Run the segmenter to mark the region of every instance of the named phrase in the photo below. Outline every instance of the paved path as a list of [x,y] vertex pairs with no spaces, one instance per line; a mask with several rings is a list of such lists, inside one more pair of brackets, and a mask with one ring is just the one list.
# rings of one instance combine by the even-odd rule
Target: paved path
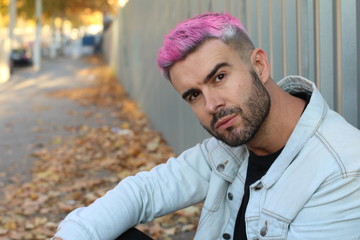
[[86,70],[97,65],[94,63],[81,59],[61,58],[53,60],[44,59],[42,69],[38,72],[34,72],[31,67],[15,69],[14,73],[10,81],[0,85],[0,186],[5,184],[3,183],[19,180],[12,177],[20,173],[26,180],[29,176],[32,163],[31,153],[47,144],[58,141],[61,137],[71,134],[65,128],[69,126],[78,126],[82,125],[97,126],[100,124],[97,118],[86,118],[86,111],[93,111],[102,112],[108,122],[114,121],[106,111],[100,108],[95,110],[96,106],[83,106],[69,99],[63,99],[51,97],[47,94],[52,91],[66,89],[87,87],[94,84],[94,76],[85,74]]
[[[61,58],[53,60],[44,60],[42,70],[38,72],[34,72],[31,68],[17,68],[14,73],[10,81],[0,85],[0,188],[5,184],[18,181],[26,181],[31,175],[31,167],[34,160],[31,156],[31,153],[43,147],[47,148],[53,143],[55,147],[57,141],[71,134],[66,128],[86,125],[92,127],[107,125],[105,126],[115,127],[119,120],[111,115],[111,111],[103,108],[92,105],[81,106],[80,104],[72,100],[64,98],[56,98],[49,96],[49,93],[58,90],[82,88],[95,85],[94,76],[85,73],[91,68],[96,67],[96,63],[91,63],[82,59]],[[180,233],[173,237],[174,240],[183,240],[192,239],[194,234],[193,232]],[[87,117],[89,112],[97,114],[97,117]],[[0,199],[2,195],[2,191],[0,191]],[[19,175],[23,177],[18,178]]]

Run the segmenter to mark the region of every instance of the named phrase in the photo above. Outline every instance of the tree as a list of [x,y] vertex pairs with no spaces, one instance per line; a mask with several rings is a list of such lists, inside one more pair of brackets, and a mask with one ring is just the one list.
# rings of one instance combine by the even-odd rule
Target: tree
[[[84,24],[87,18],[83,18],[84,14],[90,15],[88,13],[100,12],[104,14],[114,14],[118,6],[118,0],[98,0],[94,1],[84,0],[43,0],[43,19],[44,23],[51,23],[53,18],[58,18],[65,19],[71,21],[74,26],[79,26]],[[17,15],[26,19],[34,19],[35,11],[35,0],[17,0]],[[8,25],[8,17],[9,0],[0,0],[0,17],[2,20],[0,24],[3,27]]]

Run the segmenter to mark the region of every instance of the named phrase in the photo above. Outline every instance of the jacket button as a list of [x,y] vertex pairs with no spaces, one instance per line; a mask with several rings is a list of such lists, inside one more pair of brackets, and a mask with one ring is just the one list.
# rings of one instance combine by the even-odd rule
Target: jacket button
[[254,187],[254,190],[257,191],[261,190],[263,186],[260,182],[259,184]]
[[267,221],[265,221],[265,226],[261,228],[260,233],[260,234],[262,237],[266,236],[268,230]]
[[229,200],[233,200],[233,195],[230,191],[228,194],[228,198]]
[[225,168],[225,165],[223,164],[219,164],[219,166],[218,164],[216,168],[218,170],[216,171],[223,172]]
[[223,236],[224,239],[230,239],[231,237],[231,235],[227,233],[224,233]]

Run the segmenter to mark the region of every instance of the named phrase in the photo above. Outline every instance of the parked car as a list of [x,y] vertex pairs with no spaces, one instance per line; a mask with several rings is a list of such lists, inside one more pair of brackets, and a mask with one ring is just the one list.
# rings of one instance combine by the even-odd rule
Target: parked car
[[10,73],[12,74],[14,70],[14,63],[12,59],[11,58],[10,56],[9,65]]
[[31,50],[27,48],[17,48],[19,49],[14,49],[11,51],[10,58],[11,58],[10,60],[13,64],[14,66],[27,65],[32,65],[32,57]]

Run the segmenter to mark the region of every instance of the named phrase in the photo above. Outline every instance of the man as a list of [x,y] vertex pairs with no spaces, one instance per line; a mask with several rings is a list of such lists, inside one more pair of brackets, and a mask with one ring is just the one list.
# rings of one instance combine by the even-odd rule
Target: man
[[62,223],[56,236],[66,240],[77,239],[113,239],[139,223],[150,221],[157,217],[203,201],[203,207],[195,239],[288,239],[292,240],[299,239],[360,239],[360,131],[349,124],[338,114],[330,110],[313,83],[301,77],[291,76],[282,80],[277,84],[270,78],[270,69],[266,54],[262,49],[255,48],[239,21],[230,15],[218,13],[206,13],[183,22],[166,36],[163,47],[159,50],[158,63],[165,77],[170,80],[175,89],[190,106],[202,125],[213,137],[148,172],[141,172],[120,182],[118,186],[86,208],[81,208],[70,213]]

